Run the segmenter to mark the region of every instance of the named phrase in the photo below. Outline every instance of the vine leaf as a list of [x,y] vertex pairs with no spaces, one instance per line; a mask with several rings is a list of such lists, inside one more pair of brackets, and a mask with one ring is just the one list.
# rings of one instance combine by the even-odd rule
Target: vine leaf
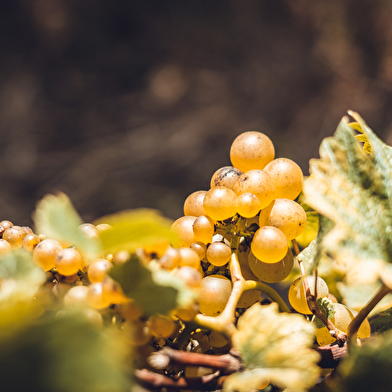
[[388,330],[392,329],[392,308],[390,308],[386,310],[379,313],[378,317],[369,322],[375,326],[375,333],[378,334]]
[[100,232],[100,238],[105,252],[116,252],[122,250],[127,250],[132,253],[138,248],[156,244],[163,244],[176,243],[178,237],[170,230],[172,222],[170,219],[165,218],[157,211],[150,209],[140,209],[136,210],[128,210],[100,218],[95,224],[106,223],[113,227]]
[[301,316],[297,314],[279,313],[277,303],[266,306],[256,304],[252,306],[243,314],[238,323],[238,329],[233,335],[233,346],[240,351],[246,370],[229,376],[224,385],[224,391],[249,391],[268,381],[282,389],[287,387],[293,392],[301,392],[306,390],[314,384],[319,374],[317,363],[320,359],[318,354],[311,349],[314,339],[315,327]]
[[130,259],[121,265],[115,265],[109,272],[110,276],[120,284],[124,292],[128,297],[133,299],[143,310],[146,315],[150,315],[156,313],[166,314],[177,307],[185,307],[193,302],[194,298],[193,292],[189,289],[183,281],[177,278],[167,271],[159,269],[150,269],[144,266],[136,255],[132,255]]
[[36,232],[44,234],[49,238],[57,240],[65,247],[73,245],[77,247],[83,254],[91,258],[97,257],[100,251],[100,245],[98,240],[88,237],[78,228],[83,222],[68,196],[63,193],[59,193],[56,195],[47,194],[42,200],[38,202],[33,218],[35,224]]
[[337,263],[346,269],[346,285],[362,287],[378,284],[380,279],[392,288],[392,271],[389,267],[392,260],[392,185],[392,149],[377,138],[364,122],[356,113],[350,112],[360,125],[372,149],[372,156],[366,155],[357,142],[347,118],[342,119],[334,136],[323,140],[320,149],[320,158],[309,161],[312,174],[304,184],[304,202],[332,221],[337,225],[322,239],[321,247],[335,258]]

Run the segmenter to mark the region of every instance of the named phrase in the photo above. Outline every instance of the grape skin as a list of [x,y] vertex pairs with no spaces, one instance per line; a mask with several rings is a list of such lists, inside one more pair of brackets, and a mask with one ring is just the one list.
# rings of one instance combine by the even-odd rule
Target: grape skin
[[250,193],[244,193],[240,195],[239,195],[236,200],[236,205],[237,213],[242,216],[246,218],[250,218],[258,214],[261,208],[261,205],[259,200],[254,194]]
[[214,242],[207,248],[206,255],[207,260],[213,265],[216,266],[222,266],[226,264],[230,260],[231,256],[231,248],[227,245],[225,243],[219,242]]
[[112,267],[113,266],[111,262],[105,259],[96,259],[96,260],[89,264],[88,271],[88,277],[91,283],[93,283],[102,282],[105,277],[106,277],[107,273]]
[[231,281],[227,278],[223,276],[219,275],[211,275],[202,279],[198,299],[199,300],[200,312],[201,312],[208,316],[218,316],[224,309],[229,298],[232,289],[232,285]]
[[54,268],[56,264],[55,261],[57,255],[63,248],[61,244],[57,241],[52,239],[45,239],[38,244],[35,248],[33,252],[33,259],[37,265],[44,269],[45,271],[49,271],[50,269]]
[[193,228],[193,224],[196,219],[196,216],[183,216],[176,220],[172,225],[171,230],[177,234],[179,238],[180,246],[189,247],[191,243],[195,242]]
[[6,240],[2,239],[0,239],[0,255],[3,255],[8,254],[12,252],[12,248],[10,244]]
[[193,229],[194,237],[195,241],[199,241],[204,243],[205,244],[211,243],[215,228],[214,223],[214,222],[210,217],[203,215],[196,218],[193,224]]
[[253,254],[260,260],[267,263],[275,263],[283,259],[287,252],[288,246],[286,237],[282,231],[275,227],[271,226],[264,226],[256,231],[253,238],[251,245],[251,249]]
[[235,192],[228,188],[221,186],[223,187],[215,187],[209,190],[206,194],[204,198],[203,204],[206,214],[213,219],[218,221],[223,220],[230,218],[236,214],[236,200],[237,196]]
[[[250,280],[258,282],[261,280],[253,273],[248,264],[248,256],[247,252],[239,252],[238,256],[242,275],[245,280]],[[237,308],[247,308],[255,303],[259,300],[260,296],[260,290],[248,290],[243,292],[237,304]]]
[[3,235],[3,239],[7,241],[11,246],[12,250],[16,250],[21,248],[22,246],[24,237],[28,234],[26,232],[22,227],[18,226],[11,226],[4,231]]
[[188,196],[184,203],[184,215],[187,216],[193,216],[197,217],[202,215],[206,215],[203,205],[203,201],[207,191],[197,191],[192,193],[192,194]]
[[228,188],[233,190],[233,187],[235,183],[238,179],[239,177],[242,173],[242,171],[232,166],[226,166],[217,170],[213,175],[210,182],[210,188],[216,187],[219,186],[224,186]]
[[80,254],[76,249],[72,248],[67,248],[61,250],[57,255],[55,261],[55,265],[58,273],[65,276],[70,276],[75,274],[84,267],[84,262],[83,264],[82,258]]

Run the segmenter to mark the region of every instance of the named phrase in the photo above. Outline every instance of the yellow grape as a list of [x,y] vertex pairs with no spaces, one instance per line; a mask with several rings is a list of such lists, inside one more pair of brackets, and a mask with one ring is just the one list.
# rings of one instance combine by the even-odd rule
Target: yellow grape
[[0,235],[8,228],[14,226],[12,222],[8,220],[4,220],[0,222]]
[[99,238],[99,232],[95,225],[94,225],[90,223],[83,223],[85,224],[81,224],[78,228],[86,237],[91,238]]
[[274,147],[272,141],[263,133],[255,131],[251,131],[240,134],[232,144],[230,151],[230,158],[233,166],[244,172],[254,169],[263,169],[268,163],[274,159],[275,153]]
[[203,260],[206,254],[206,244],[198,241],[191,244],[190,247],[192,249],[198,254],[200,260]]
[[213,175],[210,182],[210,188],[216,187],[219,186],[224,186],[228,188],[233,190],[233,187],[235,183],[238,179],[239,177],[242,173],[242,171],[232,166],[226,166],[217,170]]
[[202,279],[199,294],[198,300],[199,300],[200,311],[208,316],[218,316],[224,309],[229,298],[232,289],[232,285],[231,281],[227,278],[223,276],[219,275],[211,275]]
[[95,309],[101,309],[105,308],[109,306],[111,302],[105,297],[103,292],[102,283],[92,283],[88,288],[87,296],[86,297],[86,301],[89,306]]
[[[259,300],[260,296],[260,290],[248,290],[243,292],[237,304],[237,308],[247,308],[255,303]],[[239,257],[241,272],[245,280],[250,280],[258,282],[261,280],[253,273],[248,264],[247,253],[243,252],[239,252]],[[244,255],[240,257],[241,253]]]
[[12,248],[10,244],[6,240],[2,239],[0,239],[0,255],[3,255],[8,254],[12,252]]
[[195,242],[193,228],[193,224],[196,219],[196,216],[184,216],[179,218],[172,224],[171,229],[174,232],[178,235],[181,246],[189,247],[191,243]]
[[185,266],[189,266],[197,270],[200,266],[200,259],[198,253],[194,250],[188,247],[183,247],[178,249],[180,256],[180,265],[181,267]]
[[215,227],[214,225],[214,221],[208,216],[202,215],[198,217],[194,221],[193,225],[193,229],[194,237],[195,241],[199,241],[204,243],[207,244],[212,242],[212,238],[214,234]]
[[205,195],[203,203],[205,214],[215,220],[224,220],[230,218],[236,214],[236,200],[237,196],[235,192],[228,188],[222,186],[220,187],[215,187],[209,190]]
[[270,162],[265,166],[263,170],[269,174],[275,182],[276,188],[276,198],[285,198],[293,200],[299,195],[302,189],[303,181],[303,173],[300,167],[293,161],[289,159],[285,158],[279,158]]
[[226,264],[230,260],[231,256],[231,249],[229,246],[222,242],[215,242],[211,244],[210,244],[206,252],[206,258],[212,265],[217,266],[222,266]]
[[88,265],[88,277],[91,283],[93,283],[102,282],[103,280],[107,275],[108,271],[112,268],[113,264],[109,261],[106,259],[97,259]]
[[129,300],[124,293],[122,289],[120,284],[109,276],[106,276],[102,282],[101,281],[102,287],[102,291],[103,297],[105,301],[109,302],[109,304],[121,304],[128,301]]
[[261,208],[261,205],[259,200],[254,194],[250,193],[244,193],[240,195],[239,195],[236,200],[236,205],[237,213],[242,216],[246,218],[250,218],[258,214]]
[[[66,293],[63,300],[65,308],[70,309],[80,307],[85,307],[87,306],[87,302],[86,300],[87,296],[88,288],[87,286],[75,286],[71,288],[66,292]],[[58,286],[59,284],[55,285]]]
[[237,181],[234,186],[234,191],[238,196],[245,193],[251,193],[255,195],[258,199],[260,203],[260,208],[264,208],[270,204],[275,198],[275,185],[271,177],[267,173],[262,170],[251,170],[242,174]]
[[206,215],[203,205],[203,201],[206,193],[208,192],[206,191],[197,191],[192,193],[192,194],[188,196],[184,203],[184,215],[187,216],[192,216],[197,217],[202,215]]
[[61,244],[57,241],[52,239],[45,239],[38,244],[35,248],[33,252],[33,258],[36,264],[42,268],[47,271],[55,267],[55,260],[57,255],[63,248]]
[[25,250],[32,252],[35,248],[40,242],[40,238],[35,234],[27,234],[24,238],[22,244]]
[[55,265],[58,273],[65,276],[70,276],[75,274],[84,267],[84,263],[80,254],[76,249],[72,248],[67,248],[61,250],[57,255],[55,261]]
[[138,320],[143,314],[143,312],[141,308],[136,304],[134,300],[129,300],[119,305],[119,310],[123,318],[127,321],[133,322],[134,321]]
[[135,346],[141,346],[147,343],[151,340],[152,335],[149,328],[144,321],[137,321],[135,322],[125,322],[122,326],[126,340],[130,343]]
[[159,264],[164,268],[168,270],[172,270],[177,267],[179,266],[181,258],[178,249],[176,249],[170,246],[159,260]]
[[190,321],[199,313],[199,309],[197,304],[193,303],[190,306],[177,308],[172,312],[174,316],[184,321]]
[[21,248],[22,246],[24,237],[28,234],[26,232],[22,227],[18,226],[11,226],[4,231],[3,235],[3,239],[7,241],[11,246],[12,250],[16,250]]
[[186,285],[192,288],[196,288],[200,287],[201,282],[202,278],[202,274],[196,269],[192,267],[188,266],[184,266],[179,268],[174,271],[174,275],[184,281]]
[[230,341],[228,337],[221,333],[216,331],[211,331],[211,332],[208,336],[209,342],[212,347],[215,347],[220,348],[225,346],[230,343]]
[[264,226],[257,230],[252,240],[251,245],[251,249],[256,258],[266,263],[275,263],[283,259],[287,253],[288,248],[287,239],[285,235],[282,231],[275,227],[271,226]]
[[172,335],[176,328],[176,325],[173,320],[169,317],[158,314],[154,314],[148,318],[147,324],[153,336],[161,338],[166,338]]

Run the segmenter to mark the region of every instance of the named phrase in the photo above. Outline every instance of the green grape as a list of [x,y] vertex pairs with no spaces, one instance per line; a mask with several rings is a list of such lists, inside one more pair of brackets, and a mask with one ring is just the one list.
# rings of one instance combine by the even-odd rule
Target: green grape
[[178,250],[170,246],[165,252],[163,256],[159,259],[159,264],[164,268],[168,270],[172,270],[180,265],[180,261],[181,259],[180,254]]
[[[63,300],[65,308],[67,309],[71,309],[81,307],[86,307],[87,305],[87,300],[86,302],[87,295],[89,288],[86,286],[75,286],[71,288],[66,292],[66,293]],[[59,284],[55,285],[59,287]]]
[[206,252],[206,258],[212,265],[217,266],[222,266],[226,264],[230,260],[231,256],[231,249],[229,246],[222,242],[214,242],[209,245]]
[[207,191],[197,191],[192,193],[192,194],[188,196],[184,203],[184,215],[187,216],[192,216],[197,217],[202,215],[206,215],[203,205],[204,198]]
[[198,241],[191,244],[190,247],[192,249],[198,254],[200,260],[203,260],[206,254],[206,250],[207,248],[205,243]]
[[180,266],[188,266],[193,268],[197,270],[200,266],[200,261],[198,253],[192,249],[188,247],[183,247],[178,249],[180,256]]
[[143,312],[141,308],[136,304],[134,300],[129,300],[119,305],[118,306],[120,313],[125,320],[128,321],[133,322],[140,319],[140,318],[143,314]]
[[[291,285],[289,291],[288,298],[291,305],[297,312],[304,314],[310,314],[312,313],[309,308],[307,302],[303,282],[305,278],[301,276],[294,281]],[[327,297],[329,293],[328,286],[322,278],[318,277],[317,282],[317,298]],[[315,293],[315,275],[306,277],[311,294],[314,295]]]
[[189,247],[191,243],[195,242],[193,228],[193,224],[196,219],[196,216],[184,216],[177,219],[172,225],[170,229],[178,235],[181,246]]
[[179,278],[183,280],[186,284],[188,286],[192,288],[196,288],[200,287],[202,278],[202,274],[196,269],[192,267],[188,266],[184,266],[174,270],[174,275]]
[[55,265],[58,273],[65,276],[70,276],[75,274],[84,267],[84,263],[80,254],[76,249],[72,248],[67,248],[61,250],[57,255],[55,261]]
[[[255,303],[259,300],[260,296],[260,290],[248,290],[243,292],[237,304],[237,308],[247,308]],[[245,280],[250,280],[254,281],[259,282],[260,280],[251,270],[248,264],[248,252],[239,252],[238,256],[240,264],[241,272]],[[244,256],[239,256],[242,254]]]
[[36,264],[42,268],[46,271],[48,271],[53,268],[56,266],[55,260],[57,255],[63,248],[61,244],[57,241],[52,239],[45,239],[38,244],[35,248],[33,252],[33,258]]
[[111,302],[104,296],[102,284],[101,282],[97,283],[94,283],[89,286],[88,285],[88,290],[87,294],[86,299],[87,304],[92,308],[97,309],[101,309],[105,308],[109,306]]
[[203,204],[206,215],[210,217],[215,220],[224,220],[230,218],[236,214],[236,200],[237,196],[235,192],[229,188],[223,187],[215,187],[209,190],[206,194],[204,198]]
[[282,231],[275,227],[271,226],[264,226],[257,230],[252,240],[251,245],[251,249],[256,258],[266,263],[275,263],[283,259],[287,253],[288,247],[287,239],[285,235]]
[[22,244],[25,250],[32,252],[35,248],[40,242],[40,241],[39,237],[35,234],[27,234],[24,238]]
[[284,198],[288,199],[293,200],[299,195],[302,189],[303,181],[303,173],[300,167],[293,161],[289,159],[285,158],[279,158],[270,162],[265,166],[263,170],[269,174],[275,182],[276,188],[276,198]]
[[259,227],[268,226],[274,226],[281,230],[286,236],[288,240],[292,240],[301,234],[305,227],[306,223],[306,214],[301,205],[292,200],[280,198],[273,201],[273,202],[260,212],[259,223]]
[[223,334],[219,332],[215,331],[211,331],[211,332],[208,336],[209,341],[211,346],[214,347],[218,348],[223,347],[230,343],[230,341],[228,337]]
[[106,259],[96,259],[91,262],[88,267],[88,277],[91,283],[93,283],[102,282],[103,280],[107,275],[108,271],[112,268],[113,264],[109,261]]
[[199,294],[198,301],[199,299],[200,312],[208,316],[218,316],[224,309],[229,298],[232,289],[232,285],[231,281],[227,278],[223,276],[219,275],[211,275],[202,279]]
[[233,190],[233,187],[235,183],[238,179],[239,177],[242,173],[242,171],[232,166],[226,166],[217,170],[213,175],[210,182],[210,188],[213,188],[219,186],[223,186]]
[[0,239],[0,255],[3,255],[8,254],[12,252],[12,248],[8,241],[4,240],[5,239]]
[[258,199],[260,203],[260,208],[264,208],[270,204],[275,198],[275,185],[271,177],[267,173],[262,170],[251,170],[242,174],[237,181],[234,186],[234,191],[238,196],[245,193],[251,193],[255,195]]
[[231,146],[230,155],[231,162],[233,166],[244,172],[255,169],[263,169],[268,163],[274,159],[275,153],[274,147],[272,141],[267,136],[260,132],[254,131],[249,131],[241,134],[235,139]]
[[244,193],[240,195],[239,195],[236,200],[236,205],[237,213],[242,216],[246,218],[250,218],[258,214],[261,208],[261,205],[259,200],[254,194],[250,193]]
[[294,258],[291,250],[288,248],[286,255],[283,259],[278,262],[274,263],[266,263],[259,260],[250,252],[248,258],[248,263],[251,270],[259,279],[265,282],[270,283],[275,283],[283,280],[289,275],[293,268]]
[[169,317],[158,314],[154,314],[148,318],[147,324],[149,328],[152,335],[156,337],[163,338],[167,338],[172,335],[175,331],[176,325],[173,320]]
[[22,227],[18,226],[13,226],[6,229],[3,234],[3,239],[7,241],[11,246],[12,250],[16,250],[21,248],[22,246],[24,237],[28,234],[26,232]]
[[200,215],[202,216],[197,217],[194,222],[193,225],[193,229],[194,237],[195,241],[199,241],[204,243],[207,244],[212,242],[212,238],[214,234],[215,227],[214,225],[214,221],[209,217],[204,215]]

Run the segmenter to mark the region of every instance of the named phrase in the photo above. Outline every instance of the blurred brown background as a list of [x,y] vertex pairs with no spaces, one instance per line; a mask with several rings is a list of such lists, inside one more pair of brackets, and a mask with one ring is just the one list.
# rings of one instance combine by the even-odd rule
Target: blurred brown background
[[0,22],[0,219],[9,219],[18,224],[30,224],[35,203],[48,192],[62,191],[68,194],[86,222],[124,208],[151,207],[161,209],[168,217],[179,218],[185,197],[194,190],[207,189],[210,177],[217,168],[229,164],[229,147],[235,136],[246,130],[261,130],[272,138],[278,155],[293,158],[307,174],[309,158],[318,157],[318,146],[325,136],[332,135],[340,119],[348,109],[358,110],[382,139],[392,143],[392,2],[388,0],[337,0],[321,1],[299,0],[186,0],[145,1],[127,0],[12,0],[2,4]]

